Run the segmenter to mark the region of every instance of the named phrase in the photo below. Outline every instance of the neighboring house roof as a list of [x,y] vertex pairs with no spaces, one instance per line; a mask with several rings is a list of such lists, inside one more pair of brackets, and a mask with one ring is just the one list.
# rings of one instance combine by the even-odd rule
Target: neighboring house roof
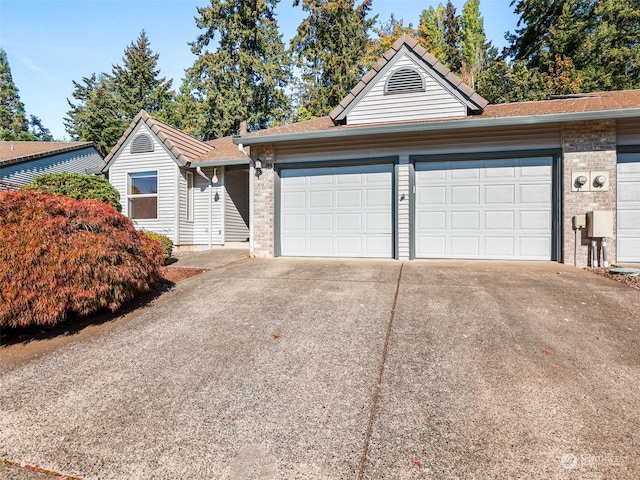
[[417,40],[404,33],[383,56],[329,115],[333,122],[337,124],[343,121],[349,108],[364,95],[369,84],[379,77],[384,68],[405,49],[414,54],[426,63],[448,88],[451,92],[459,93],[471,113],[478,113],[490,103],[474,91],[471,87],[466,84],[447,67],[420,45]]
[[156,135],[174,157],[179,164],[185,167],[189,167],[196,163],[201,166],[220,165],[231,163],[242,163],[245,159],[248,164],[248,157],[238,150],[238,146],[233,144],[233,137],[226,137],[208,142],[204,142],[151,116],[146,111],[141,110],[132,121],[129,127],[106,157],[99,170],[103,171],[108,170],[110,164],[116,155],[121,149],[129,136],[135,129],[140,121],[144,122]]
[[521,125],[541,123],[552,123],[564,121],[578,121],[595,119],[640,117],[640,89],[634,90],[601,92],[561,96],[550,100],[490,105],[485,108],[482,114],[461,118],[440,119],[415,122],[402,122],[362,125],[335,125],[330,116],[322,117],[307,121],[251,133],[241,137],[236,137],[233,141],[246,145],[338,136],[350,136],[407,132],[495,126]]
[[95,146],[93,142],[49,142],[27,141],[0,141],[0,166],[28,161],[68,152],[74,151]]

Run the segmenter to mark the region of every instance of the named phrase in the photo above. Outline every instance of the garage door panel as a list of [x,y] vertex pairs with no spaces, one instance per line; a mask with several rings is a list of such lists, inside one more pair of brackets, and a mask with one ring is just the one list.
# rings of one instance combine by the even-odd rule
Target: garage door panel
[[519,239],[519,246],[520,256],[524,259],[533,259],[537,260],[549,255],[549,252],[551,248],[551,243],[550,238],[546,237],[534,238],[536,237],[524,237]]
[[312,191],[308,193],[309,199],[308,204],[311,209],[322,209],[333,206],[333,192],[330,190],[322,190],[318,191]]
[[450,238],[450,243],[452,256],[460,258],[477,257],[479,254],[480,237],[476,236],[458,236],[452,235]]
[[478,205],[480,201],[480,187],[472,185],[468,186],[457,186],[455,185],[450,187],[451,194],[450,203],[456,205]]
[[[636,203],[640,204],[640,180],[636,181],[618,181],[618,198],[620,202],[627,203]],[[623,208],[628,208],[628,205],[623,205]]]
[[337,194],[337,200],[336,205],[338,209],[345,208],[349,209],[354,208],[360,208],[362,205],[362,190],[345,190],[336,192]]
[[484,245],[484,251],[488,259],[489,258],[501,258],[515,256],[515,239],[511,237],[485,236],[483,239]]
[[443,230],[446,228],[446,212],[422,212],[417,215],[416,221],[417,229],[424,230],[428,229],[432,231]]
[[333,216],[329,214],[309,214],[309,229],[312,231],[331,231],[333,228]]
[[484,187],[485,197],[485,203],[490,204],[515,204],[516,200],[516,194],[515,186],[511,185],[489,185]]
[[451,217],[451,222],[450,222],[452,230],[477,230],[480,226],[480,213],[477,211],[455,211],[450,213]]
[[447,201],[446,197],[447,191],[446,187],[442,186],[443,187],[418,187],[418,205],[445,205]]
[[519,203],[524,204],[534,204],[547,203],[551,197],[551,185],[535,184],[527,184],[525,185],[520,185]]
[[[293,169],[285,169],[280,172],[280,249],[282,255],[289,256],[387,257],[393,257],[392,179],[393,175],[393,164],[386,165]],[[305,222],[301,220],[300,215],[305,216]]]
[[415,168],[416,195],[415,202],[415,255],[419,258],[480,258],[503,259],[532,259],[551,260],[552,214],[552,157],[530,159],[521,158],[464,162],[450,162],[416,163]]
[[627,230],[640,230],[640,214],[635,210],[623,210],[619,212],[618,218],[619,220]]
[[525,210],[519,211],[519,229],[523,231],[539,231],[544,229],[551,224],[551,212],[545,210],[541,211]]
[[515,220],[515,213],[512,211],[486,211],[484,214],[484,228],[487,230],[507,230],[512,231],[516,229]]
[[288,192],[282,195],[282,204],[284,208],[302,208],[302,209],[306,208],[306,196],[304,192],[297,192]]

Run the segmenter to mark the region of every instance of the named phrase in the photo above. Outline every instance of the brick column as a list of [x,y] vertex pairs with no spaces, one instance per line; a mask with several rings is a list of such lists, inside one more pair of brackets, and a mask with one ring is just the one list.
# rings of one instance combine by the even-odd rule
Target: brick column
[[261,175],[254,178],[254,250],[256,257],[271,258],[274,256],[274,237],[275,205],[274,201],[275,179],[274,167],[275,161],[275,145],[260,145],[251,148],[251,157],[255,159],[259,157],[262,163],[262,171]]
[[[562,134],[563,164],[563,192],[562,196],[563,212],[562,224],[563,228],[562,263],[573,264],[574,250],[574,232],[572,228],[572,216],[585,213],[589,211],[616,211],[616,192],[617,164],[616,141],[616,120],[568,122],[563,125]],[[607,191],[584,191],[572,192],[572,171],[588,172],[595,171],[607,171],[609,176],[609,186]],[[578,236],[577,266],[582,268],[588,266],[590,242],[585,228]],[[614,263],[616,259],[616,242],[615,238],[616,226],[616,216],[614,212],[613,238],[607,238],[607,244],[609,263]]]

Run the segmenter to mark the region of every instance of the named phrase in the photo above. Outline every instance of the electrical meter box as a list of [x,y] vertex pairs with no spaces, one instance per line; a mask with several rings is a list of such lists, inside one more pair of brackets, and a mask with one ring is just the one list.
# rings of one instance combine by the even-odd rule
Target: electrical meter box
[[591,211],[587,213],[587,237],[609,237],[613,236],[613,211]]

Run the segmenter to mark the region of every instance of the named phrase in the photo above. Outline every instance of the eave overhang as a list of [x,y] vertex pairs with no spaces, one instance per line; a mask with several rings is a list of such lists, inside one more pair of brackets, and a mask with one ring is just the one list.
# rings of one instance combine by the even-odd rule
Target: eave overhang
[[631,108],[629,109],[602,110],[520,116],[483,118],[475,116],[457,120],[390,124],[356,127],[339,127],[323,130],[268,135],[244,136],[233,136],[234,144],[254,145],[300,141],[358,137],[452,130],[473,129],[496,127],[509,127],[542,124],[611,119],[620,119],[640,117],[640,108]]

